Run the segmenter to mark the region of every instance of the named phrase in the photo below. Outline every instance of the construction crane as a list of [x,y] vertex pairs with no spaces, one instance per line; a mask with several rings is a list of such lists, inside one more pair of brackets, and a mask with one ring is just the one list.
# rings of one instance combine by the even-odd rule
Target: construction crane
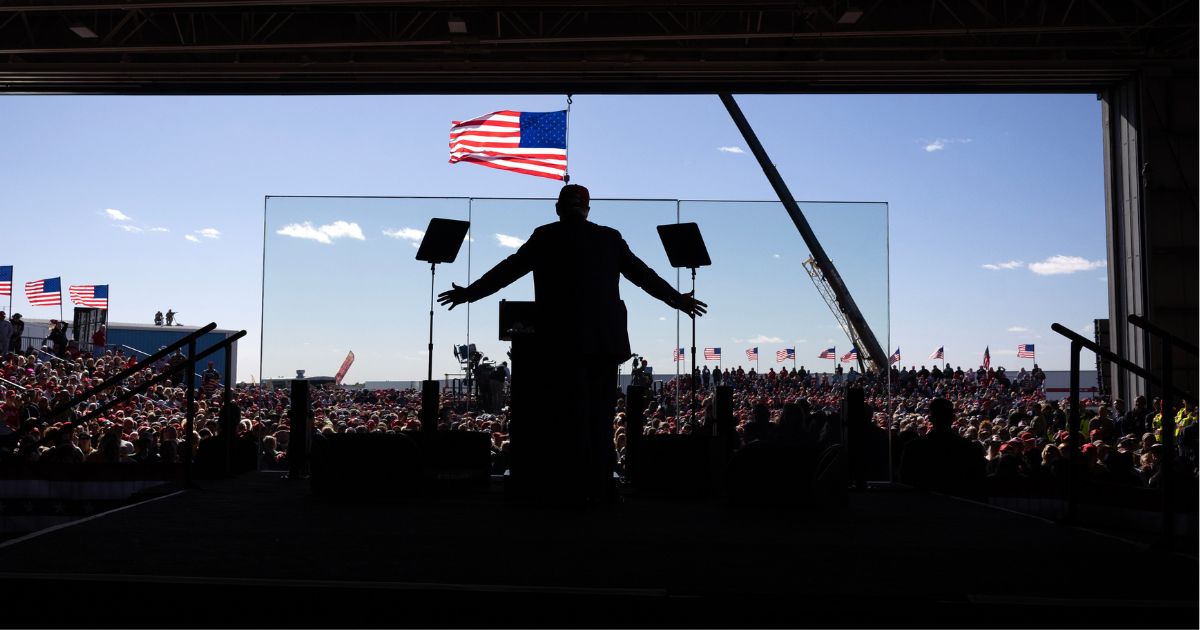
[[868,366],[877,369],[887,369],[888,357],[857,306],[844,282],[816,236],[804,215],[731,94],[721,93],[719,97],[744,138],[811,253],[809,260],[805,266],[822,296],[833,312],[839,323],[856,345],[861,368]]
[[837,295],[821,271],[814,258],[811,256],[802,263],[818,292],[834,316],[839,326],[851,341],[854,348],[858,349],[857,360],[860,372],[872,371],[878,368],[865,350],[865,345],[846,316],[838,302]]

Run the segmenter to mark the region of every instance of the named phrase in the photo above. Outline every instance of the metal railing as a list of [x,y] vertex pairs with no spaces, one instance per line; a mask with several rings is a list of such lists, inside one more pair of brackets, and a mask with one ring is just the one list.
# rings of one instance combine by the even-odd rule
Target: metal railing
[[1162,458],[1160,462],[1162,502],[1161,512],[1162,520],[1161,532],[1164,546],[1172,546],[1175,535],[1175,498],[1173,494],[1173,484],[1175,452],[1175,426],[1173,414],[1172,395],[1194,402],[1197,396],[1175,385],[1173,381],[1173,350],[1177,348],[1197,356],[1197,347],[1154,325],[1142,316],[1134,314],[1128,317],[1128,322],[1160,338],[1162,359],[1160,376],[1107,349],[1058,323],[1052,324],[1051,329],[1070,340],[1070,388],[1068,413],[1067,486],[1067,521],[1073,523],[1078,517],[1078,498],[1077,477],[1080,473],[1079,467],[1080,387],[1080,353],[1084,348],[1161,388],[1160,402]]
[[[130,377],[152,367],[175,351],[186,347],[186,371],[194,374],[196,362],[225,349],[225,378],[223,404],[227,405],[233,402],[232,391],[232,353],[226,350],[247,334],[245,330],[239,331],[201,351],[196,350],[197,339],[217,328],[215,323],[210,323],[151,354],[100,383],[81,392],[41,417],[30,419],[12,433],[5,437],[5,441],[13,441],[28,433],[37,425],[52,423],[79,404],[98,394],[122,384]],[[195,401],[196,379],[187,379],[185,394],[186,442],[183,459],[184,483],[189,486],[192,481],[192,461],[196,453]],[[75,423],[83,423],[98,417],[103,413],[177,374],[178,369],[167,369],[102,403],[96,408],[76,419]],[[234,427],[222,427],[225,456],[225,469],[228,473]]]

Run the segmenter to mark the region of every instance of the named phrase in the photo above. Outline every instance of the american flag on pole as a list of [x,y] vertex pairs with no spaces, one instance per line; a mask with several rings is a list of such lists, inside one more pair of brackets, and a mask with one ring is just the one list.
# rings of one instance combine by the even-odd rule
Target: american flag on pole
[[0,266],[0,296],[12,296],[13,266]]
[[898,346],[895,351],[890,357],[889,363],[892,364],[899,363],[901,360],[901,354],[900,349]]
[[782,362],[789,359],[794,360],[795,358],[795,348],[788,348],[777,351],[776,356],[777,362]]
[[929,359],[944,359],[944,346],[939,348],[929,356]]
[[858,356],[856,347],[852,347],[851,350],[841,357],[841,362],[845,363],[857,360]]
[[757,361],[759,358],[758,349],[756,346],[755,348],[747,349],[746,352],[747,359],[753,361]]
[[819,354],[817,358],[826,359],[834,359],[837,357],[835,347],[830,347]]
[[61,306],[61,279],[58,277],[26,282],[25,289],[27,298],[31,305],[40,306]]
[[721,360],[721,349],[718,347],[704,347],[704,360]]
[[983,368],[986,370],[990,368],[990,347],[985,347],[985,352],[983,358]]
[[79,306],[94,308],[107,309],[108,305],[109,288],[108,285],[71,285],[69,289],[70,298],[73,303]]
[[682,347],[673,350],[673,358],[675,362],[683,361],[685,354],[685,349]]
[[523,112],[502,110],[465,121],[453,121],[450,133],[450,163],[467,162],[514,172],[564,181],[567,171],[567,151],[566,140],[567,110],[548,112]]
[[1017,358],[1024,358],[1035,359],[1035,348],[1034,344],[1019,344],[1017,348]]

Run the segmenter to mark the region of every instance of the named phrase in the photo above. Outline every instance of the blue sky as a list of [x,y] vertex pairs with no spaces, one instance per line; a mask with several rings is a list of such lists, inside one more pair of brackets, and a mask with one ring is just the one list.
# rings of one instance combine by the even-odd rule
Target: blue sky
[[[156,309],[174,308],[183,320],[251,331],[239,354],[239,376],[257,375],[265,195],[554,197],[559,183],[446,161],[449,122],[498,109],[544,111],[563,107],[560,96],[394,97],[10,97],[1,99],[0,211],[7,220],[0,263],[16,265],[16,282],[61,274],[65,284],[109,283],[115,321],[147,321]],[[950,364],[978,365],[984,345],[991,345],[994,362],[1016,367],[1015,344],[1035,342],[1042,367],[1066,368],[1067,348],[1048,328],[1055,320],[1078,330],[1106,314],[1102,152],[1099,102],[1091,95],[751,96],[738,99],[797,199],[886,202],[891,270],[882,264],[882,211],[875,206],[808,206],[837,264],[858,279],[851,288],[864,302],[887,300],[882,284],[890,279],[890,310],[871,305],[869,318],[890,322],[890,350],[900,345],[906,364],[917,363],[942,344]],[[412,261],[410,242],[382,235],[383,230],[420,229],[435,212],[461,211],[454,205],[310,205],[273,200],[267,252],[285,254],[268,272],[267,349],[280,366],[293,362],[313,373],[332,373],[348,348],[360,356],[348,379],[421,377],[426,329],[428,268]],[[571,119],[570,165],[573,181],[589,186],[595,198],[775,200],[768,183],[716,96],[575,96]],[[719,264],[700,272],[700,295],[716,308],[700,324],[699,345],[720,345],[732,365],[751,344],[765,352],[796,343],[801,362],[813,366],[825,339],[847,348],[798,263],[805,250],[776,203],[732,206],[690,206]],[[533,226],[554,218],[546,202],[474,202],[473,277],[509,251],[495,234],[524,238]],[[669,276],[652,225],[670,221],[670,208],[611,202],[596,205],[592,219],[622,229],[635,251]],[[675,327],[666,308],[640,298],[626,285],[635,350],[648,354],[660,371],[669,370]],[[528,280],[472,309],[472,339],[491,355],[503,354],[487,323],[499,298],[519,299],[528,295]],[[342,235],[327,242],[274,234],[288,224],[336,225],[337,220],[358,223],[364,240]],[[448,343],[466,334],[465,314],[439,312],[435,372],[452,370]],[[463,259],[439,271],[438,291],[466,272]],[[13,306],[28,317],[49,316],[52,309],[29,307],[19,290]],[[283,282],[289,255],[308,282]]]

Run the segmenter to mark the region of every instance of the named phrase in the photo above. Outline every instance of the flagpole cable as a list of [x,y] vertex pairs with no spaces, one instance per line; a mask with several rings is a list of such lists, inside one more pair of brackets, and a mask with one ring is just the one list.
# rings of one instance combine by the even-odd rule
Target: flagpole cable
[[566,100],[567,104],[566,111],[566,119],[564,135],[564,173],[563,178],[564,184],[569,184],[570,180],[569,171],[569,133],[571,106],[573,102],[572,94],[566,94]]

